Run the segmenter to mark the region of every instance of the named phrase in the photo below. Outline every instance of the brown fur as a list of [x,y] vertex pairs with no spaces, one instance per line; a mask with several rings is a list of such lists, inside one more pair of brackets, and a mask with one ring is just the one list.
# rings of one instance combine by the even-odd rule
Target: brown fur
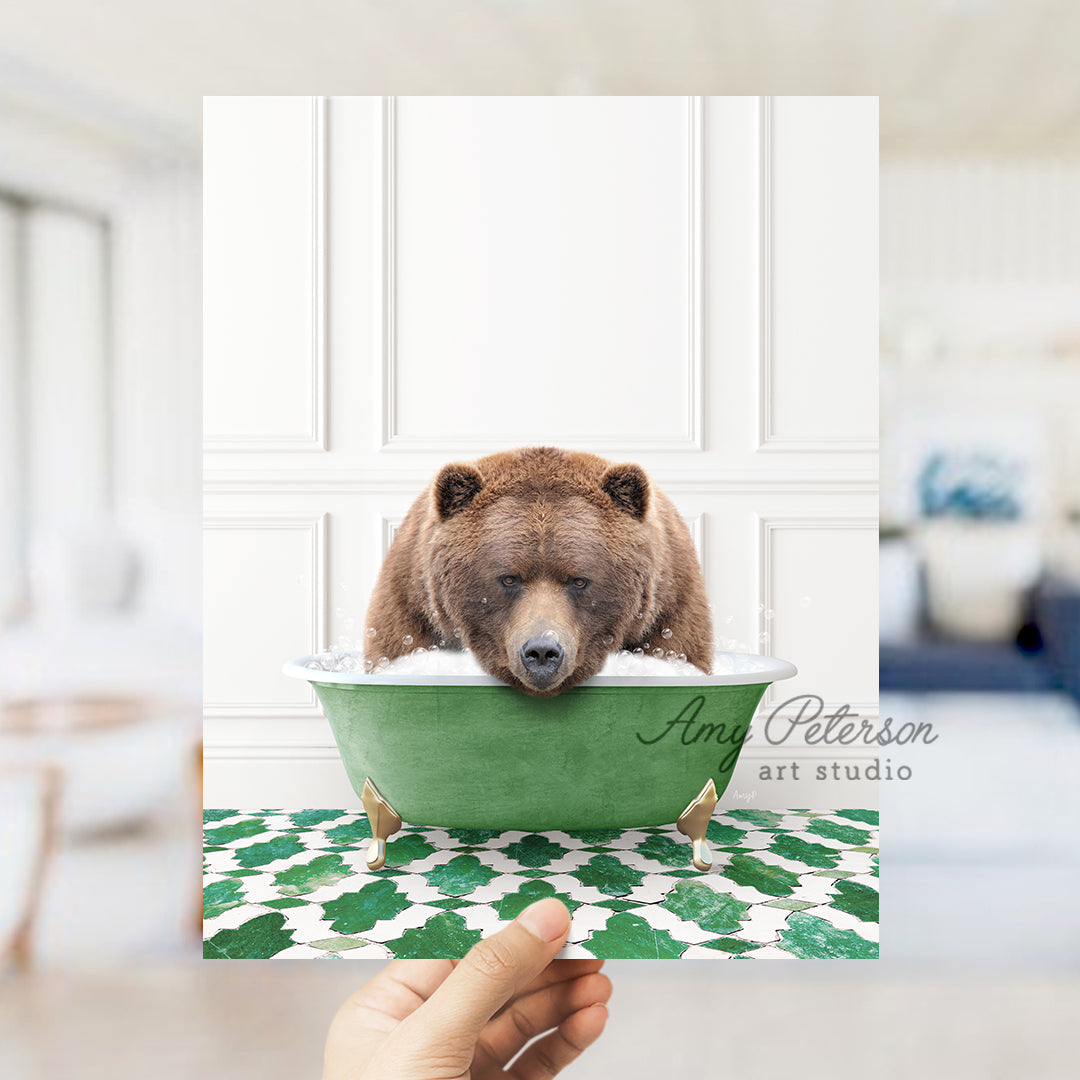
[[[649,646],[684,654],[689,661],[708,673],[712,654],[712,628],[703,579],[687,527],[671,502],[637,465],[615,465],[595,455],[549,448],[530,448],[494,454],[470,464],[448,464],[413,504],[387,554],[369,606],[366,625],[377,632],[367,640],[366,659],[396,658],[418,647],[468,647],[486,671],[507,683],[535,696],[552,696],[597,673],[611,651]],[[546,630],[556,634],[565,652],[557,683],[542,689],[530,685],[517,655],[525,640]],[[521,580],[508,588],[500,580],[509,574]],[[575,579],[588,580],[584,589],[573,585]]]

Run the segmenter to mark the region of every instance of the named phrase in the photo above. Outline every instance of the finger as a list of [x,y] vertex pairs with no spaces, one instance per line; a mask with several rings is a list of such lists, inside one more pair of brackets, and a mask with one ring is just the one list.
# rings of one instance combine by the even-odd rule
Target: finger
[[572,980],[601,970],[604,963],[603,959],[589,957],[589,958],[555,959],[546,967],[501,1010],[494,1015],[498,1016],[515,1001],[547,987]]
[[600,1036],[606,1023],[608,1014],[605,1004],[594,1004],[568,1017],[558,1028],[529,1046],[509,1071],[509,1075],[518,1080],[545,1080],[556,1075],[576,1058]]
[[491,1059],[505,1065],[533,1038],[558,1026],[574,1014],[594,1004],[605,1004],[610,998],[612,990],[611,982],[604,974],[592,973],[571,981],[555,984],[514,1001],[496,1018],[485,1027],[478,1044],[488,1053]]
[[491,1017],[513,997],[529,985],[552,960],[564,943],[570,928],[570,916],[565,906],[555,898],[546,898],[533,904],[506,927],[475,945],[425,1003],[407,1022],[419,1043],[441,1045],[450,1039],[472,1046]]

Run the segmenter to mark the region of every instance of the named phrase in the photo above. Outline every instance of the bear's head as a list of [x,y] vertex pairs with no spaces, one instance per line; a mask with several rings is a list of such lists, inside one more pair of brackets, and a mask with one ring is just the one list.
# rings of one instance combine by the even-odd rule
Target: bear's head
[[655,576],[657,539],[650,518],[650,482],[642,468],[632,464],[612,465],[596,456],[540,448],[490,456],[477,464],[445,465],[432,484],[426,590],[436,618],[495,677],[534,696],[552,696],[585,680],[602,667],[608,654],[632,639],[650,599]]

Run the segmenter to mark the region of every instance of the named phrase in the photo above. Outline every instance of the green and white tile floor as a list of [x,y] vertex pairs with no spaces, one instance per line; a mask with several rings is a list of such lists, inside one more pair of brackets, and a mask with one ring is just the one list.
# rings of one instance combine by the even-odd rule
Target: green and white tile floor
[[556,894],[572,911],[572,931],[562,956],[625,958],[876,958],[878,954],[878,812],[733,809],[714,817],[707,830],[717,868],[704,875],[690,867],[690,844],[674,827],[532,833],[406,827],[389,841],[386,867],[372,874],[363,863],[370,828],[364,815],[335,810],[279,811],[205,810],[204,905],[204,956],[211,958],[319,958],[456,957],[536,899]]

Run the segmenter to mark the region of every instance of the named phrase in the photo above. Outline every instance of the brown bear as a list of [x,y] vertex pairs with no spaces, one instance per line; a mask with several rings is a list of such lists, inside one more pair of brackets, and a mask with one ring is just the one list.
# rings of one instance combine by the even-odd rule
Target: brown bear
[[543,447],[496,453],[474,462],[446,464],[410,509],[387,554],[367,614],[366,658],[369,668],[379,657],[394,659],[420,647],[470,648],[484,671],[533,696],[552,696],[596,674],[610,653],[620,649],[674,652],[709,673],[712,654],[712,628],[704,581],[687,526],[672,503],[637,464],[613,464],[593,454]]

